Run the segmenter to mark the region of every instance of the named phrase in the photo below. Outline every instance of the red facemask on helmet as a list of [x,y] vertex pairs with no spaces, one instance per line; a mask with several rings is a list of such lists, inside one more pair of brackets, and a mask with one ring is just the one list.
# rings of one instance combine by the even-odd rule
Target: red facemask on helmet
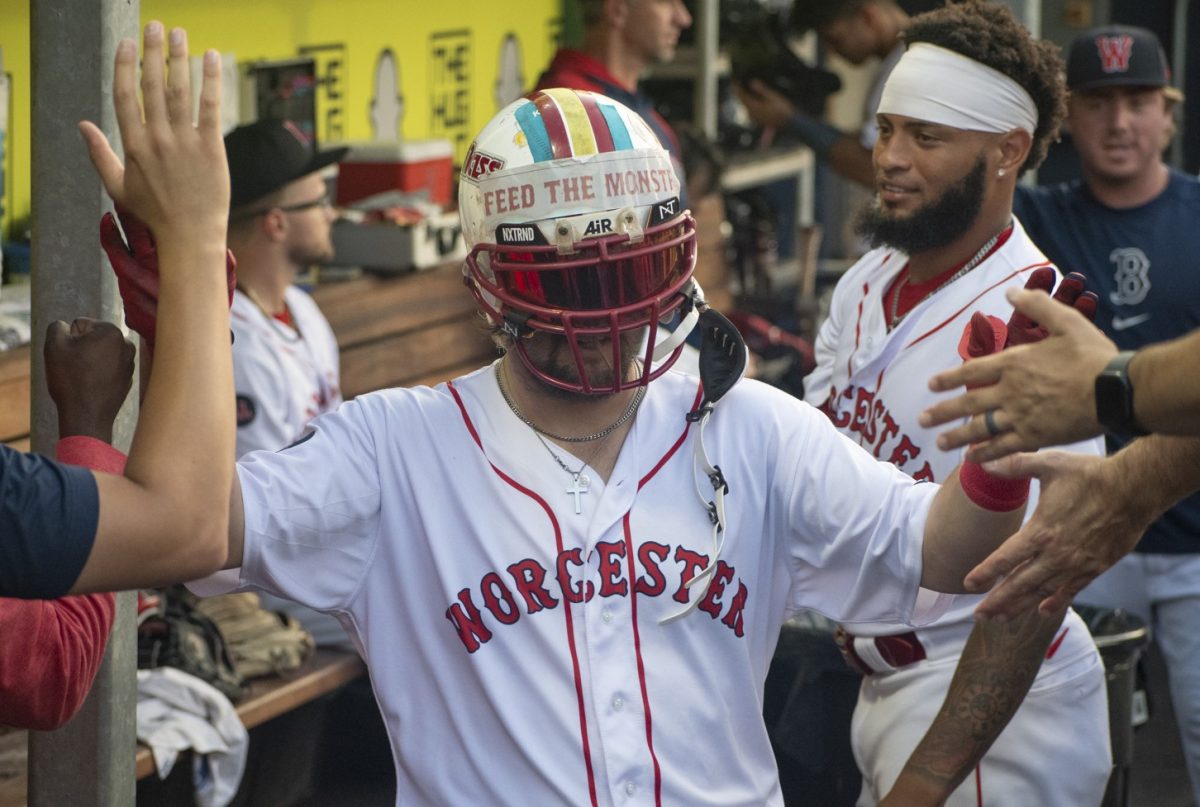
[[[640,117],[610,98],[587,92],[555,89],[513,103],[488,124],[467,153],[460,185],[460,205],[465,237],[472,247],[464,265],[465,280],[489,321],[513,337],[514,351],[535,376],[554,387],[589,394],[611,393],[648,383],[668,369],[683,349],[674,337],[666,346],[661,322],[692,305],[696,222],[679,204],[679,185],[670,158]],[[530,340],[561,340],[561,346],[541,345],[536,358],[529,353]]]

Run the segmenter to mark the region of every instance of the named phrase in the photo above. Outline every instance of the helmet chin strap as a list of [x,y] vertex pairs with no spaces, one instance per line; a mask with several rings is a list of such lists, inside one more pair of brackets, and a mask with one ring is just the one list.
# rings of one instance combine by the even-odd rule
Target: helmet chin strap
[[736,328],[729,320],[705,304],[697,286],[698,304],[693,307],[693,312],[704,309],[697,317],[701,332],[700,367],[703,395],[700,405],[686,416],[689,422],[697,424],[697,431],[694,443],[694,461],[707,479],[712,489],[712,499],[707,498],[696,478],[696,492],[712,523],[712,554],[709,563],[686,584],[687,589],[699,588],[684,609],[659,621],[661,625],[669,624],[693,612],[706,596],[724,546],[726,521],[724,498],[729,491],[729,487],[719,466],[711,463],[704,447],[704,431],[717,402],[744,376],[748,357],[745,342]]
[[680,291],[687,299],[683,307],[687,309],[677,328],[669,332],[663,327],[658,328],[658,334],[666,334],[656,342],[652,356],[654,362],[660,361],[671,355],[674,350],[686,340],[698,321],[701,307],[707,307],[703,292],[698,282],[694,278]]

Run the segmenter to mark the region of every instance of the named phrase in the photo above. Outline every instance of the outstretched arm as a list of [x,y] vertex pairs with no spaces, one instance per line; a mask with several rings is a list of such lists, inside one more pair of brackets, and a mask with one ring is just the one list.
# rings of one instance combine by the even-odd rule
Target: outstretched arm
[[1103,458],[1053,451],[1010,457],[988,466],[997,473],[1038,478],[1041,486],[1037,508],[1026,525],[967,576],[966,585],[973,592],[991,591],[977,609],[978,616],[1003,620],[1039,605],[1043,615],[1062,609],[1093,579],[1134,548],[1147,527],[1181,499],[1200,489],[1200,438],[1152,435],[1136,440],[1114,455]]
[[1036,677],[1051,642],[1061,626],[1066,608],[1044,617],[1031,610],[1010,623],[977,622],[965,646],[943,703],[934,721],[906,763],[892,789],[880,803],[880,807],[898,806],[941,805],[970,774],[1012,718]]
[[[930,388],[944,392],[967,384],[975,389],[931,407],[921,415],[922,426],[936,426],[969,416],[967,423],[939,436],[939,448],[950,449],[983,440],[969,450],[968,457],[982,462],[1016,452],[1073,442],[1103,433],[1096,416],[1095,378],[1117,352],[1116,346],[1081,315],[1039,293],[1023,291],[1008,294],[1016,307],[1049,328],[1050,336],[1045,341],[976,360],[930,379]],[[1200,436],[1200,329],[1177,339],[1140,349],[1127,368],[1134,391],[1134,420],[1146,431],[1181,436]],[[990,440],[981,415],[991,409],[1004,433]]]
[[[997,530],[1017,529],[1024,514],[1030,479],[1017,477],[1010,479],[994,476],[968,456],[946,482],[933,504],[925,530],[923,586],[939,591],[956,592],[962,590],[960,574],[965,575],[970,558],[976,557],[997,535]],[[989,357],[1008,355],[1046,338],[1047,331],[1041,323],[1017,310],[1006,323],[978,312],[973,315],[959,344],[959,355],[970,365]],[[1055,292],[1055,298],[1079,312],[1094,313],[1096,296],[1085,290],[1082,275],[1072,274],[1064,278]],[[1026,283],[1026,289],[1054,289],[1057,275],[1053,269],[1043,267],[1032,272]],[[970,536],[972,540],[964,543],[961,536]]]
[[[1017,309],[1043,325],[1050,332],[1046,339],[966,362],[960,367],[934,376],[928,384],[934,391],[947,391],[966,385],[968,392],[929,408],[920,417],[921,426],[930,427],[969,417],[970,421],[939,436],[938,448],[949,450],[971,444],[966,457],[981,462],[1016,452],[1076,442],[1103,432],[1096,418],[1094,380],[1117,351],[1115,345],[1078,312],[1040,292],[1010,289],[1007,296]],[[994,409],[994,421],[1002,432],[991,438],[982,414]]]
[[1145,430],[1160,434],[1200,436],[1200,329],[1185,336],[1139,350],[1128,367],[1130,380],[1135,391],[1134,402],[1135,421]]
[[98,474],[100,512],[94,545],[73,592],[112,590],[198,577],[217,568],[227,557],[229,493],[233,479],[234,436],[232,369],[229,346],[225,251],[229,182],[219,123],[220,61],[215,51],[205,53],[198,119],[193,120],[186,34],[179,28],[171,32],[165,60],[163,27],[156,21],[146,25],[141,89],[145,117],[137,99],[137,45],[127,39],[118,46],[114,71],[114,101],[126,157],[124,166],[94,124],[80,124],[94,165],[111,197],[147,225],[156,239],[161,272],[156,358],[124,477]]
[[924,532],[922,586],[937,592],[965,593],[964,577],[981,559],[985,558],[1020,527],[1026,509],[1024,497],[1013,509],[999,510],[991,506],[983,506],[972,499],[977,493],[967,493],[960,481],[961,466],[943,484],[934,500],[928,515]]
[[752,80],[747,87],[735,86],[735,92],[750,118],[757,124],[791,136],[813,149],[816,154],[826,160],[835,171],[845,178],[871,189],[875,181],[872,151],[863,146],[858,136],[843,132],[823,121],[799,111],[785,96],[759,80]]
[[[81,707],[103,659],[114,616],[114,595],[106,593],[47,600],[0,599],[0,724],[49,732],[65,724]],[[62,322],[51,324],[45,345],[45,362],[48,387],[57,406],[60,440],[57,447],[57,460],[107,473],[121,474],[125,456],[111,446],[112,425],[131,385],[134,350],[114,324],[79,318],[68,327]]]

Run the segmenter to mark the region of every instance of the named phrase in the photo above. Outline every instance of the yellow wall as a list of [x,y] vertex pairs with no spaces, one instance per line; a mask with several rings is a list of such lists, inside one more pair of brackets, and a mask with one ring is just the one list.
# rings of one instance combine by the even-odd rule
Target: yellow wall
[[[319,78],[333,73],[337,84],[322,84],[317,95],[318,138],[324,143],[332,140],[330,128],[340,126],[344,140],[363,140],[372,137],[369,110],[379,52],[389,47],[395,56],[403,105],[400,133],[404,139],[448,136],[469,139],[496,110],[495,91],[502,41],[511,32],[519,42],[521,73],[527,90],[550,59],[561,22],[560,0],[300,0],[141,0],[142,21],[154,18],[187,28],[193,54],[209,47],[236,54],[239,64],[262,59],[276,60],[296,57],[302,49],[316,49]],[[0,0],[0,45],[3,49],[5,71],[14,76],[10,126],[11,155],[8,159],[5,234],[13,221],[26,217],[30,208],[29,93],[29,17],[27,0]],[[450,127],[434,119],[435,99],[452,89],[465,90],[464,122]],[[445,63],[465,54],[458,81]],[[457,160],[461,160],[467,143],[457,138]],[[434,42],[446,45],[438,57]],[[330,90],[341,93],[340,99],[330,98]]]
[[[1,0],[0,5],[0,47],[3,51],[3,69],[11,77],[8,130],[5,137],[4,172],[5,176],[4,199],[4,215],[0,223],[0,233],[9,236],[9,224],[16,218],[27,218],[30,206],[30,179],[31,169],[30,146],[29,4],[23,0]],[[22,233],[13,233],[20,238]]]

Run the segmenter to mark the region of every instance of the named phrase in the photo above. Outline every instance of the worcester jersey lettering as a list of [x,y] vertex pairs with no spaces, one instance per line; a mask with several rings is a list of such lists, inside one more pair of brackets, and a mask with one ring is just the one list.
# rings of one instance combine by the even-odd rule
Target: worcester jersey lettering
[[[936,373],[962,364],[957,345],[972,314],[977,310],[1006,321],[1013,311],[1003,294],[1008,287],[1023,287],[1033,269],[1050,264],[1015,221],[1012,235],[977,267],[918,304],[891,332],[886,328],[887,302],[882,296],[908,261],[904,254],[881,248],[867,254],[839,281],[816,343],[817,368],[806,378],[806,400],[824,409],[841,433],[915,477],[943,482],[962,459],[962,451],[944,452],[935,447],[939,429],[925,429],[917,423],[917,415],[943,396],[929,391],[926,381]],[[1027,698],[985,758],[976,777],[970,777],[946,803],[952,807],[983,804],[1006,806],[1099,803],[1110,765],[1103,667],[1083,620],[1069,610],[1053,654],[1043,664]],[[958,658],[973,627],[973,609],[982,597],[939,595],[950,602],[943,617],[916,632],[928,658],[903,669],[865,678],[851,733],[866,785],[858,805],[870,805],[888,791],[940,707]],[[907,632],[906,625],[848,624],[851,634],[873,636]],[[1096,438],[1068,449],[1101,455],[1103,444]],[[1036,506],[1037,481],[1033,483],[1028,513]],[[1076,738],[1070,745],[1059,742],[1065,731]]]
[[[247,517],[241,585],[264,589],[337,615],[365,651],[396,756],[399,804],[686,804],[690,805],[783,804],[775,764],[761,715],[764,681],[783,619],[794,609],[813,608],[839,619],[903,621],[913,618],[925,517],[936,490],[872,459],[835,431],[820,412],[756,381],[741,382],[723,399],[705,430],[706,449],[728,478],[727,537],[710,587],[683,587],[713,556],[712,525],[695,489],[709,484],[694,467],[694,430],[684,418],[699,399],[696,377],[671,371],[650,386],[607,483],[589,468],[591,487],[577,516],[568,477],[500,398],[494,365],[435,388],[397,389],[363,395],[313,422],[315,436],[280,453],[256,453],[238,466]],[[698,610],[677,622],[661,624],[699,596]]]

